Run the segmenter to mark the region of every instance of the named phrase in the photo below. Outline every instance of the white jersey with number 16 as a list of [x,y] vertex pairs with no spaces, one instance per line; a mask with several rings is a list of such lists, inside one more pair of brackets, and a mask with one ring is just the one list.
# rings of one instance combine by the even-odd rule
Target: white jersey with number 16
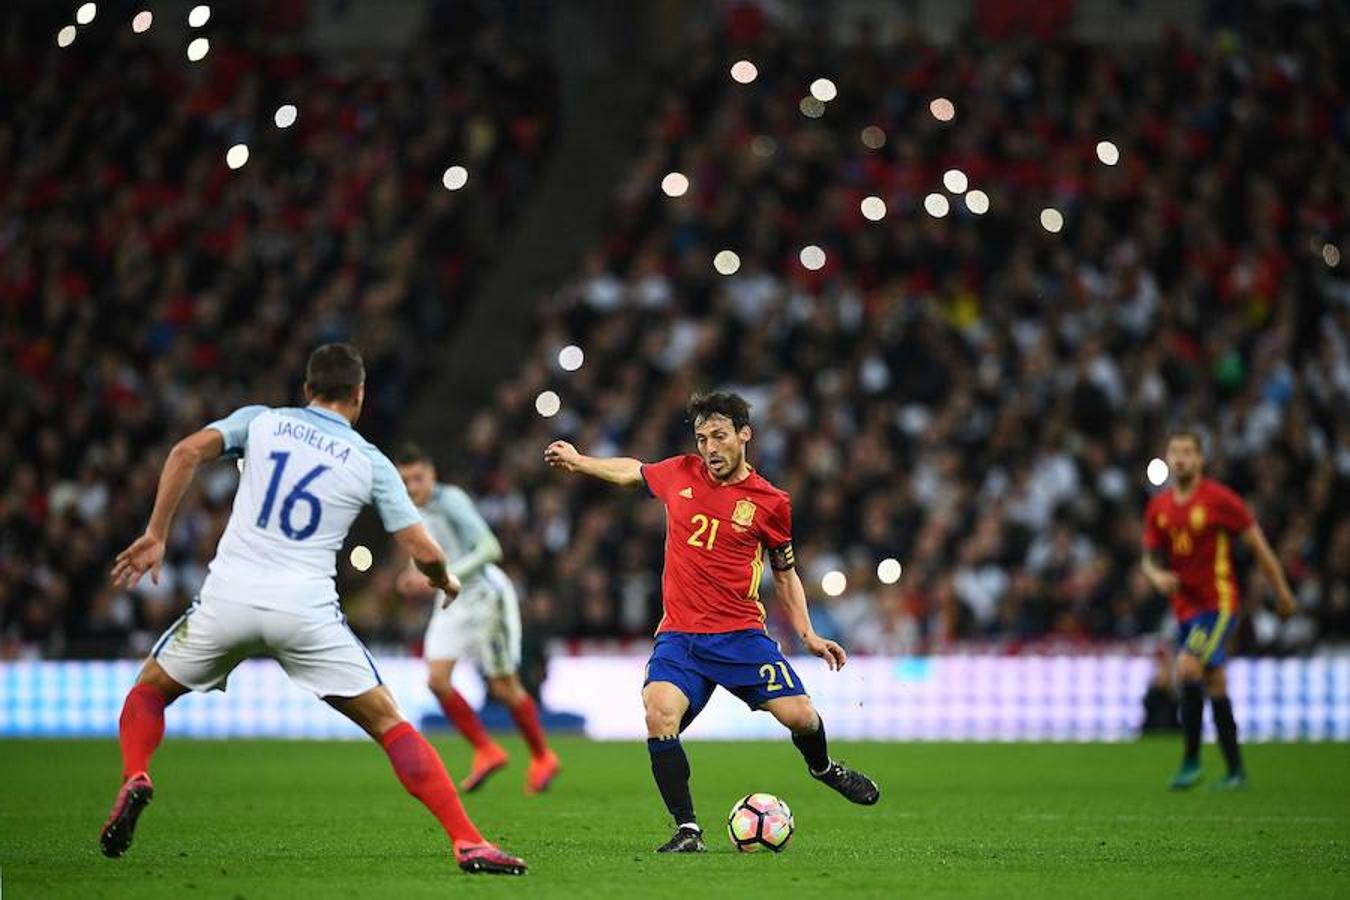
[[337,413],[317,407],[275,409],[260,405],[245,407],[207,426],[223,434],[225,453],[244,456],[244,466],[229,521],[210,568],[202,594],[226,592],[252,605],[268,608],[311,608],[336,603],[336,557],[356,516],[366,504],[375,504],[386,531],[397,531],[422,521],[391,461]]

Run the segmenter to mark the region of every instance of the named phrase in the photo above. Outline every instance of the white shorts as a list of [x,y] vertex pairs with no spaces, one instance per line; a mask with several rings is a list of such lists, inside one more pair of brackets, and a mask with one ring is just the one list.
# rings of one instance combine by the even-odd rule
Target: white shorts
[[425,634],[423,655],[426,660],[465,660],[476,662],[487,677],[500,677],[517,673],[521,655],[521,628],[518,598],[510,579],[502,573],[489,573],[458,597],[448,608],[441,609],[439,596]]
[[339,606],[292,610],[257,607],[213,596],[200,598],[157,640],[151,654],[174,680],[196,691],[224,690],[229,673],[245,658],[257,656],[274,657],[294,682],[321,697],[355,697],[383,683],[368,651],[348,626]]

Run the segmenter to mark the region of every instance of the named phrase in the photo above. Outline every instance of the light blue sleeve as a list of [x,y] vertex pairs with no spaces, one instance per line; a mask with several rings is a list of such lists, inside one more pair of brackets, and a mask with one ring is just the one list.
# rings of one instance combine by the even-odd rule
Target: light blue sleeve
[[372,465],[372,501],[378,512],[386,531],[392,533],[424,521],[412,501],[395,467],[383,453],[371,448],[369,452]]
[[500,544],[466,492],[454,486],[446,485],[438,493],[439,510],[459,537],[462,546],[469,549],[463,555],[451,561],[450,571],[462,580],[473,577],[487,565],[501,558]]
[[229,415],[205,426],[221,433],[224,440],[224,454],[242,455],[246,448],[249,424],[259,415],[270,408],[264,405],[251,405],[240,408]]

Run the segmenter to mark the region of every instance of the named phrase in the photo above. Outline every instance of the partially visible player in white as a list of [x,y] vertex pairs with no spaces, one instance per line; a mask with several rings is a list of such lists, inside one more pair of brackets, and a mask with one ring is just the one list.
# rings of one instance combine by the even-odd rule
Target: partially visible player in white
[[558,758],[547,744],[536,704],[517,677],[521,656],[521,630],[518,597],[509,577],[494,563],[501,558],[501,546],[465,491],[453,485],[438,483],[434,461],[421,447],[409,443],[396,454],[395,460],[402,480],[433,538],[447,554],[450,572],[462,582],[460,594],[451,606],[440,602],[443,595],[411,566],[400,575],[396,586],[404,597],[435,601],[425,636],[423,655],[428,665],[428,684],[448,718],[475,749],[471,772],[461,783],[467,793],[475,790],[508,763],[508,755],[489,735],[472,707],[452,685],[451,676],[457,661],[476,662],[487,680],[489,692],[509,710],[532,755],[525,782],[526,794],[544,792],[560,770]]
[[171,520],[199,465],[226,454],[243,457],[242,475],[228,523],[197,600],[155,644],[125,702],[119,724],[124,782],[99,838],[103,853],[120,857],[130,845],[138,816],[154,795],[148,765],[163,736],[165,707],[188,691],[224,690],[229,673],[247,656],[275,658],[295,683],[312,691],[357,724],[383,746],[402,785],[432,812],[450,837],[459,866],[466,871],[523,874],[526,864],[485,841],[469,818],[439,756],[403,716],[365,647],[346,624],[335,589],[336,557],[358,512],[373,502],[386,529],[448,604],[460,590],[459,580],[447,571],[445,554],[429,534],[389,459],[352,428],[363,406],[365,371],[360,354],[347,344],[327,344],[313,351],[306,368],[305,408],[245,407],[176,443],[163,466],[151,519],[144,534],[119,555],[111,575],[115,584],[132,588],[147,571],[157,584]]

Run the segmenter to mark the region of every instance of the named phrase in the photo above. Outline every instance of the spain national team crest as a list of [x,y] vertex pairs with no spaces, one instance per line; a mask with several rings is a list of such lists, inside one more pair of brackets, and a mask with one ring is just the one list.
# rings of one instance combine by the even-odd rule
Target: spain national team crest
[[1196,532],[1203,531],[1207,519],[1205,507],[1197,505],[1190,511],[1190,527],[1192,531]]
[[745,499],[737,500],[737,502],[732,514],[732,520],[734,524],[747,528],[751,526],[756,512],[756,507],[754,503]]

